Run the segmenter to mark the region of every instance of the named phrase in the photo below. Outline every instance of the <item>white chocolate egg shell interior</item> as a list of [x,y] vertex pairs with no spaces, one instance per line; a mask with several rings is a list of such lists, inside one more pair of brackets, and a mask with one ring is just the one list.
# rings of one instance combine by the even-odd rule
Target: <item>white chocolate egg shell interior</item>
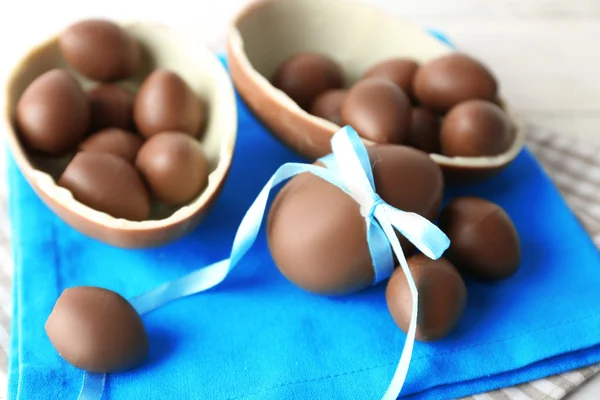
[[[209,161],[210,168],[209,183],[202,193],[188,205],[175,209],[156,206],[149,220],[138,222],[119,219],[93,209],[75,200],[70,191],[58,186],[52,175],[63,169],[69,157],[59,159],[31,154],[25,150],[19,141],[15,122],[16,104],[24,90],[36,77],[53,68],[63,68],[69,70],[86,90],[97,84],[76,73],[66,62],[58,49],[58,36],[51,38],[34,49],[17,64],[7,81],[3,117],[6,124],[7,140],[24,173],[42,190],[55,201],[73,212],[99,224],[120,229],[143,230],[169,225],[187,219],[216,195],[229,169],[233,154],[237,131],[237,113],[233,87],[226,71],[216,56],[196,39],[156,23],[126,23],[122,25],[142,45],[144,57],[143,65],[135,76],[118,84],[135,91],[150,71],[159,68],[166,68],[178,73],[208,106],[208,120],[200,140]],[[161,214],[167,217],[158,219]]]
[[[276,69],[285,59],[299,52],[307,51],[325,54],[337,61],[344,69],[347,87],[351,86],[372,66],[378,62],[393,57],[409,57],[422,64],[455,51],[421,28],[397,16],[356,0],[262,0],[251,5],[240,14],[231,27],[229,35],[230,47],[246,73],[271,97],[277,100],[287,112],[298,114],[312,123],[333,132],[337,131],[340,127],[326,120],[314,116],[303,110],[284,93],[271,85],[270,80]],[[491,168],[504,165],[516,157],[524,143],[524,130],[521,122],[503,99],[503,106],[514,125],[515,139],[510,149],[500,155],[488,157],[448,157],[438,154],[431,154],[432,159],[441,165],[477,168]]]

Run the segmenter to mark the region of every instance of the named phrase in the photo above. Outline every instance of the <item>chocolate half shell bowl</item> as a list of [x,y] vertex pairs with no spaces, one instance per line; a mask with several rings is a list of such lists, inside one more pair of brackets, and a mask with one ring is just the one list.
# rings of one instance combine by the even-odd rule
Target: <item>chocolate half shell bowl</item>
[[118,24],[140,44],[142,51],[142,65],[132,77],[118,82],[121,87],[135,92],[148,74],[155,69],[168,69],[179,74],[197,96],[206,100],[208,107],[207,123],[203,133],[199,139],[204,149],[209,167],[208,183],[204,190],[190,202],[180,207],[169,207],[153,201],[149,217],[142,221],[132,221],[115,217],[91,208],[76,200],[71,192],[57,184],[58,179],[73,156],[74,152],[60,158],[47,156],[31,150],[23,142],[17,127],[17,104],[21,96],[30,83],[45,72],[57,68],[64,69],[74,76],[85,92],[96,85],[69,66],[59,49],[59,36],[52,37],[31,50],[18,62],[8,78],[2,112],[2,122],[8,145],[19,168],[38,196],[64,221],[85,235],[119,247],[130,248],[154,247],[175,240],[193,229],[215,200],[225,181],[231,164],[237,132],[237,112],[233,88],[227,73],[217,57],[195,38],[155,23],[134,22]]
[[[239,13],[231,25],[227,45],[230,70],[235,86],[246,103],[279,140],[303,156],[313,160],[331,152],[330,139],[340,126],[310,114],[301,108],[289,97],[271,84],[270,79],[282,62],[291,56],[303,52],[313,52],[327,55],[343,67],[347,87],[352,85],[375,64],[390,58],[399,57],[411,58],[421,64],[454,52],[452,48],[433,37],[421,28],[411,24],[397,16],[356,1],[332,0],[262,0],[251,4]],[[454,176],[461,179],[473,179],[488,176],[508,165],[519,153],[524,143],[524,131],[520,121],[516,118],[504,100],[500,98],[498,102],[510,118],[514,131],[514,140],[509,149],[499,155],[482,157],[449,157],[438,154],[431,154],[432,159],[442,167],[447,176]],[[362,139],[367,146],[374,145],[370,140]]]

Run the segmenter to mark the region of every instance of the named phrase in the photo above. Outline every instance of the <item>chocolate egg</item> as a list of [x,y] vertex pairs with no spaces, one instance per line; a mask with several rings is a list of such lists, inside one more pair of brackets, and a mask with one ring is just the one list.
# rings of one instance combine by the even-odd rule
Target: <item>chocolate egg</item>
[[143,142],[140,137],[130,132],[116,128],[110,128],[97,132],[89,137],[78,146],[81,151],[100,153],[109,153],[120,157],[133,165],[138,152]]
[[17,103],[16,114],[17,123],[23,140],[30,148],[53,155],[62,155],[71,150],[81,140],[89,126],[90,114],[90,109],[85,95],[78,83],[69,73],[61,69],[53,69],[41,75],[32,82],[25,90]]
[[[408,258],[407,262],[419,296],[417,318],[416,339],[422,341],[432,341],[440,339],[448,335],[455,327],[459,321],[466,307],[467,291],[465,284],[460,275],[451,263],[443,258],[434,261],[423,255],[416,255]],[[402,269],[397,267],[388,283],[386,291],[386,299],[390,313],[397,326],[404,332],[408,332],[412,311],[412,298],[407,278]]]
[[319,95],[313,102],[309,112],[314,115],[332,122],[338,125],[341,125],[341,116],[340,114],[342,105],[347,96],[347,90],[339,89],[332,89],[334,90],[329,90]]
[[488,280],[494,280],[506,278],[514,274],[519,269],[521,258],[520,244],[517,231],[510,218],[502,208],[495,204],[483,199],[471,197],[461,197],[453,200],[443,211],[440,217],[440,228],[447,234],[451,241],[450,247],[446,254],[448,259],[452,261],[458,270],[477,278]]
[[172,71],[163,69],[155,71],[144,80],[136,96],[134,107],[134,120],[141,134],[147,137],[166,131],[176,131],[185,133],[193,136],[197,136],[205,121],[205,112],[203,104],[190,87],[179,75]]
[[[361,216],[358,203],[340,189],[309,173],[303,173],[290,180],[277,195],[270,209],[267,227],[268,244],[274,260],[280,270],[291,282],[308,291],[320,294],[345,294],[363,289],[373,284],[374,274],[366,236],[365,219]],[[423,152],[404,146],[378,145],[368,149],[373,169],[377,193],[389,204],[400,209],[420,214],[432,220],[437,216],[443,189],[443,180],[440,168]],[[406,251],[411,251],[406,239],[401,238],[400,242]]]
[[492,156],[501,154],[510,148],[514,139],[511,123],[505,112],[498,106],[490,102],[479,100],[470,100],[453,107],[443,120],[440,137],[442,155],[451,156],[476,157],[487,156]]
[[342,88],[344,84],[344,74],[342,69],[336,61],[322,54],[303,52],[305,53],[299,53],[285,60],[274,73],[272,80],[273,85],[285,93],[303,109],[307,109],[316,98],[320,94],[328,90]]
[[90,372],[107,373],[129,370],[142,364],[148,355],[149,341],[142,321],[139,315],[128,301],[113,291],[96,287],[82,287],[66,288],[58,299],[45,325],[46,332],[51,342],[60,355],[73,366]]
[[183,205],[191,201],[200,194],[208,183],[209,167],[206,156],[200,143],[186,134],[179,132],[165,132],[153,136],[143,145],[138,154],[136,161],[136,166],[144,178],[152,193],[157,199],[169,205]]
[[107,128],[112,128],[131,129],[133,126],[133,113],[134,95],[128,91],[114,84],[105,84],[96,87],[88,92],[87,96],[91,111],[90,131],[95,132]]
[[411,116],[411,125],[409,129],[406,141],[406,145],[414,147],[428,153],[440,153],[440,122],[438,116],[429,110],[422,108],[413,108]]
[[362,137],[381,144],[391,143],[396,144],[401,144],[405,141],[411,122],[411,103],[406,94],[394,84],[382,78],[371,78],[360,81],[350,89],[348,95],[341,108],[341,116],[342,124],[352,126]]
[[141,63],[141,50],[139,45],[131,35],[117,24],[109,21],[92,19],[79,22],[71,26],[62,33],[59,38],[59,47],[66,61],[81,74],[91,79],[102,82],[111,82],[128,78],[137,71]]
[[493,101],[498,97],[498,85],[495,77],[485,66],[478,61],[464,54],[455,53],[440,57],[423,65],[416,73],[413,87],[415,95],[420,103],[425,107],[437,112],[444,113],[461,102],[474,99]]
[[116,218],[121,218],[133,221],[141,221],[148,218],[150,211],[150,202],[148,194],[138,174],[130,164],[120,157],[106,153],[78,152],[69,164],[58,181],[59,185],[71,191],[76,200],[94,209],[108,214]]
[[412,97],[412,93],[413,79],[419,67],[418,63],[411,59],[405,58],[391,58],[378,63],[371,68],[363,75],[362,79],[373,77],[383,78],[389,80],[401,89],[410,97]]

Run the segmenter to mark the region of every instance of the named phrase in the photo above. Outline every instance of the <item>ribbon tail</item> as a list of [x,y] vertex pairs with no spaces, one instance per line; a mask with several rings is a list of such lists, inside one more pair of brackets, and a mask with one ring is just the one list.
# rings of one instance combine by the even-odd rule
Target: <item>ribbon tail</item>
[[431,259],[439,259],[448,248],[450,244],[449,238],[433,223],[418,214],[402,211],[385,204],[381,206],[385,211],[385,217],[393,226],[397,230],[413,244],[424,254]]
[[412,299],[412,309],[411,318],[407,335],[397,368],[385,394],[383,395],[382,400],[396,400],[400,394],[407,376],[412,356],[415,340],[418,311],[418,292],[414,280],[410,271],[403,251],[395,233],[393,226],[385,217],[385,212],[383,208],[379,208],[375,213],[377,218],[391,245],[394,252],[407,279]]

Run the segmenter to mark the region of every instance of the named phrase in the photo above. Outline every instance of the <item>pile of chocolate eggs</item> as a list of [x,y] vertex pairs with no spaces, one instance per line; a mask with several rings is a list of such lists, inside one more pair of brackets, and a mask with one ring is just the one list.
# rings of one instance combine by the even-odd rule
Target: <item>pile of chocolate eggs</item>
[[[134,221],[148,220],[154,203],[176,208],[185,205],[199,196],[208,183],[209,167],[207,158],[200,140],[207,121],[207,105],[196,94],[184,79],[175,72],[167,69],[141,72],[143,52],[141,45],[124,29],[113,22],[102,20],[85,20],[72,25],[61,34],[58,40],[58,48],[71,69],[57,68],[49,70],[37,77],[24,91],[18,101],[16,111],[16,122],[21,140],[30,151],[56,158],[67,158],[68,164],[58,179],[58,184],[71,192],[74,198],[85,205],[114,217]],[[144,77],[137,91],[125,82],[136,77]],[[94,83],[86,92],[82,82],[89,86],[89,81]],[[78,80],[73,72],[84,78]]]

